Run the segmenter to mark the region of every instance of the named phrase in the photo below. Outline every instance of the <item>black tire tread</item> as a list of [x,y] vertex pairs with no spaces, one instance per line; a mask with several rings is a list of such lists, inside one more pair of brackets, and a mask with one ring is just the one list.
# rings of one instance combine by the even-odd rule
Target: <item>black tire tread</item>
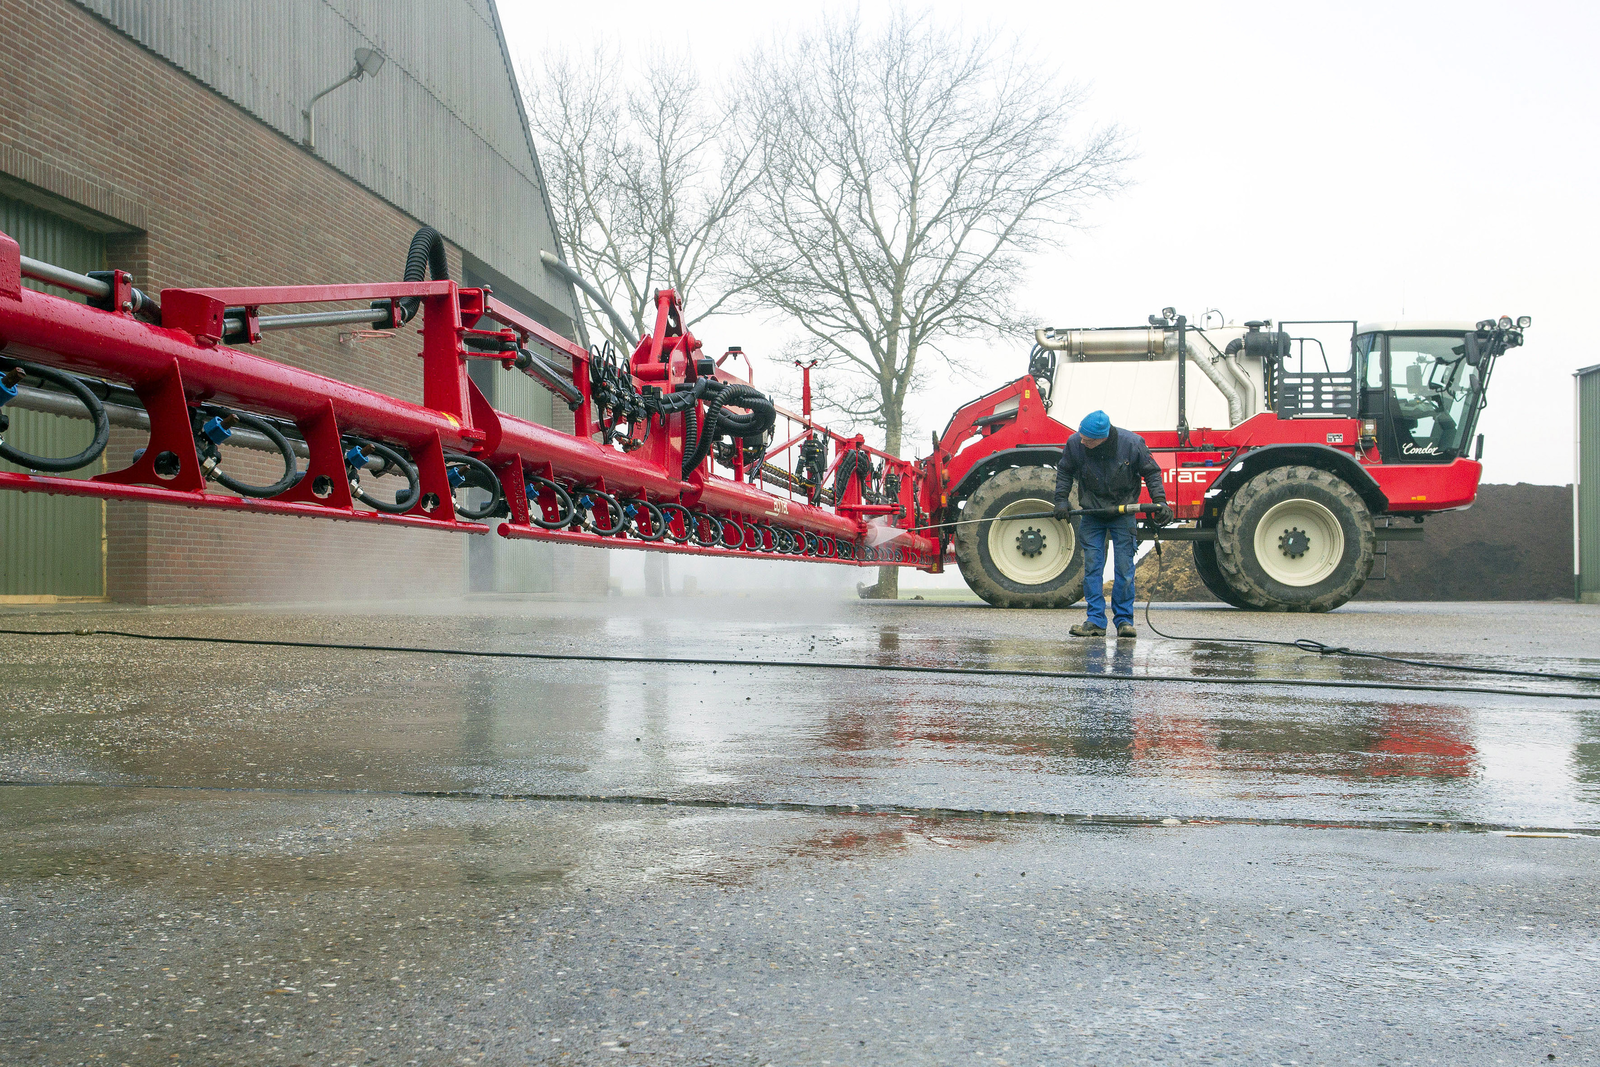
[[1192,549],[1195,568],[1200,581],[1210,593],[1218,599],[1236,608],[1248,610],[1258,610],[1230,587],[1217,562],[1216,547],[1214,542],[1197,541],[1192,543]]
[[[1375,528],[1365,502],[1346,481],[1328,472],[1307,466],[1289,465],[1261,472],[1242,486],[1224,506],[1217,530],[1215,553],[1220,575],[1227,588],[1242,600],[1246,607],[1267,611],[1324,612],[1341,606],[1362,590],[1375,562]],[[1289,587],[1272,589],[1253,577],[1249,564],[1254,564],[1253,536],[1246,536],[1245,527],[1261,505],[1263,496],[1286,487],[1320,490],[1348,512],[1356,531],[1357,551],[1338,581],[1316,593],[1285,592]]]
[[[984,564],[979,542],[987,536],[988,527],[980,522],[955,528],[954,541],[958,566],[969,587],[990,605],[1003,608],[1067,608],[1082,598],[1082,542],[1075,547],[1073,560],[1051,588],[1038,592],[1018,592],[1001,575],[989,573]],[[1018,467],[997,472],[972,493],[961,515],[963,519],[982,519],[1004,507],[1006,499],[1019,491],[1027,491],[1048,502],[1054,495],[1055,470],[1047,467]]]

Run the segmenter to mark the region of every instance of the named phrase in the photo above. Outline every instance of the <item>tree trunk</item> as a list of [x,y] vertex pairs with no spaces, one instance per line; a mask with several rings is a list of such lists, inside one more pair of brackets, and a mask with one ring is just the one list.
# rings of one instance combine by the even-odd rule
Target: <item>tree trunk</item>
[[[877,581],[864,595],[876,599],[898,599],[900,568],[896,566],[883,566],[878,569]],[[900,411],[891,404],[885,409],[885,440],[884,451],[893,456],[899,456],[901,441],[901,422]]]
[[878,579],[870,595],[874,599],[899,599],[899,567],[893,566],[881,566],[878,571]]

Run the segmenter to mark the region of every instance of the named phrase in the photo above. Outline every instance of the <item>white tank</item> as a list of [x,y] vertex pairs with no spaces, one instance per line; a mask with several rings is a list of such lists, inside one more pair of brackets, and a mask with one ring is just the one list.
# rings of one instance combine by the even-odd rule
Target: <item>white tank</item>
[[[1178,414],[1178,335],[1175,329],[1135,328],[1094,330],[1038,330],[1035,338],[1041,346],[1061,352],[1050,402],[1052,418],[1075,427],[1084,415],[1103,409],[1117,425],[1136,431],[1175,428]],[[1225,355],[1228,343],[1247,332],[1243,327],[1228,326],[1210,329],[1188,328],[1185,333],[1189,365],[1186,383],[1189,427],[1230,428],[1262,410],[1263,374],[1260,361]]]

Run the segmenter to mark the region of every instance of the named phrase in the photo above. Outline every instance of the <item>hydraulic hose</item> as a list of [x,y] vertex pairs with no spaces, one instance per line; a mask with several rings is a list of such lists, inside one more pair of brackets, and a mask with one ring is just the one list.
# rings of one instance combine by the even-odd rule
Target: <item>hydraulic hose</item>
[[[579,510],[588,510],[592,516],[594,511],[592,498],[599,498],[606,502],[608,511],[612,519],[612,525],[604,528],[592,521],[586,523],[594,533],[604,536],[612,536],[621,532],[628,523],[628,519],[617,497],[594,489],[575,489],[574,492],[580,494],[577,502]],[[574,523],[582,522],[581,518],[575,514]]]
[[873,472],[870,457],[865,453],[855,449],[850,449],[840,458],[834,481],[833,498],[836,502],[842,499],[852,477],[858,480],[863,500],[869,503],[876,503],[871,481]]
[[538,500],[539,493],[529,492],[529,519],[532,524],[546,530],[556,530],[568,528],[576,519],[576,504],[564,488],[554,481],[531,474],[525,474],[525,481],[528,486],[537,486],[550,491],[556,498],[558,517],[554,520],[548,520],[542,517],[542,506]]
[[[643,499],[619,499],[625,513],[632,508],[634,513],[629,521],[632,531],[643,540],[650,542],[662,541],[667,534],[667,525],[663,509],[650,501]],[[638,520],[640,510],[649,516],[650,533],[646,533],[640,527]]]
[[209,464],[206,476],[241,496],[257,498],[274,498],[292,488],[300,479],[296,455],[292,445],[281,431],[269,421],[250,414],[218,408],[206,409],[225,426],[240,425],[267,438],[278,451],[284,466],[284,473],[278,481],[264,486],[254,485],[237,480],[226,473],[220,466],[219,443],[202,433],[197,435],[197,443],[201,446],[203,471]]
[[[694,524],[692,534],[695,544],[701,547],[716,547],[721,543],[722,531],[719,520],[708,513],[693,512]],[[710,534],[709,540],[701,536],[701,529],[706,529]]]
[[[729,435],[742,441],[759,440],[775,425],[776,407],[765,394],[751,386],[703,378],[696,382],[692,397],[709,399],[702,424],[692,436],[686,423],[685,441],[695,440],[694,448],[686,450],[683,461],[683,476],[687,476],[703,463],[718,436]],[[747,408],[747,413],[739,414],[723,410],[730,405]],[[680,393],[664,397],[662,401],[676,401],[685,394]]]
[[[420,486],[420,481],[416,468],[396,450],[377,442],[347,437],[346,443],[355,447],[346,451],[347,466],[352,494],[357,499],[378,511],[390,514],[400,514],[410,511],[416,504]],[[394,502],[386,502],[367,493],[361,486],[359,469],[350,462],[350,452],[358,449],[368,449],[384,461],[384,466],[374,474],[380,477],[397,468],[406,477],[408,484],[407,489],[396,494]]]
[[[683,544],[691,540],[696,521],[692,512],[681,504],[673,503],[664,503],[658,506],[664,515],[664,532],[666,537],[674,543]],[[672,526],[673,521],[679,522],[684,531],[682,537],[673,531]],[[676,519],[666,519],[665,515],[669,512],[676,516]]]
[[477,458],[462,454],[452,454],[445,457],[447,471],[465,469],[462,486],[482,489],[491,493],[488,502],[477,508],[466,508],[457,503],[454,508],[458,516],[469,521],[483,520],[499,512],[503,498],[499,480],[492,468]]
[[[93,439],[82,452],[66,457],[43,457],[24,452],[8,444],[0,436],[0,456],[18,465],[32,470],[56,473],[73,471],[93,463],[103,452],[109,440],[110,421],[104,405],[77,377],[47,367],[0,357],[0,367],[9,372],[19,371],[28,376],[53,383],[71,393],[83,404],[94,424]],[[4,417],[0,415],[0,434],[8,427]]]

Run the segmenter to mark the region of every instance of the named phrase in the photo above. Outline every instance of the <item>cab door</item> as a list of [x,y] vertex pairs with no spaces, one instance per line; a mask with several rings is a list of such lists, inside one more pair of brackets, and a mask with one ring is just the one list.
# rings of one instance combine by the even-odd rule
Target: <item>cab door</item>
[[1377,441],[1380,458],[1388,463],[1394,461],[1400,450],[1391,402],[1392,395],[1388,383],[1387,335],[1379,333],[1361,335],[1357,340],[1356,353],[1359,363],[1358,372],[1361,376],[1359,412],[1362,420],[1370,420],[1377,426]]

